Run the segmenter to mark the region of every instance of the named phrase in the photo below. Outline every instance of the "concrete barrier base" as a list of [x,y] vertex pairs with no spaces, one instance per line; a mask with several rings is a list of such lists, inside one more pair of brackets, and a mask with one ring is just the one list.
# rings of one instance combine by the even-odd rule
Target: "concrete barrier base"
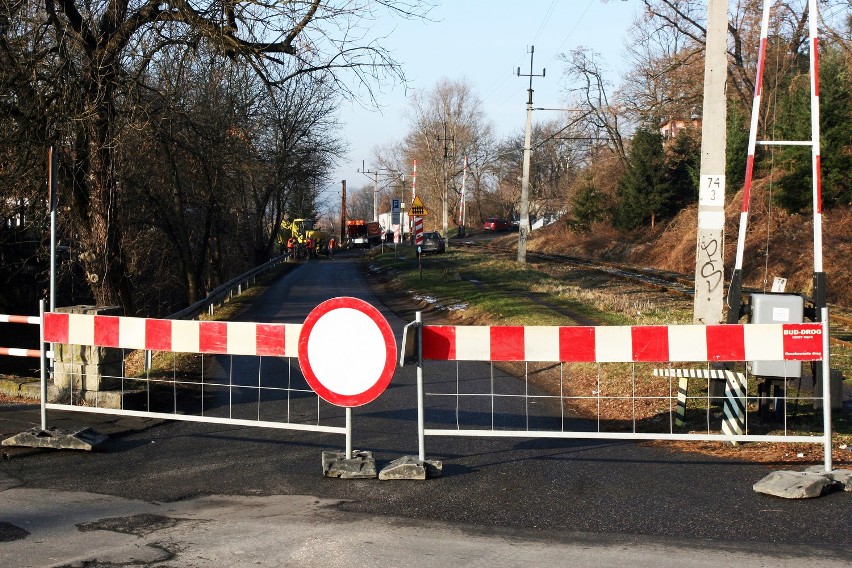
[[78,430],[62,430],[54,428],[43,430],[36,427],[1,441],[3,446],[15,446],[41,448],[66,449],[90,451],[103,442],[109,438],[89,428]]
[[817,473],[821,474],[842,485],[845,492],[852,492],[852,470],[846,469],[835,469],[830,472],[825,472],[824,467],[822,466],[811,466],[805,470],[806,472]]
[[326,451],[322,452],[322,460],[323,474],[325,477],[346,479],[375,479],[377,475],[375,460],[371,451],[365,451],[353,450],[352,455],[348,458],[344,452],[332,451]]
[[400,480],[404,479],[413,480],[423,480],[440,476],[442,472],[442,461],[430,460],[423,461],[419,460],[417,456],[404,456],[393,461],[380,471],[378,476],[380,480]]
[[781,470],[773,472],[753,485],[754,491],[765,494],[788,499],[805,499],[818,497],[831,490],[839,488],[840,484],[829,477],[825,472],[817,473],[808,471],[802,472]]

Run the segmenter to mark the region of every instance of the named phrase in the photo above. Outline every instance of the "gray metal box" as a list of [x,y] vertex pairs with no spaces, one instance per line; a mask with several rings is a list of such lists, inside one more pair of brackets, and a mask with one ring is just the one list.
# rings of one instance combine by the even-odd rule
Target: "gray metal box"
[[[751,294],[751,306],[750,323],[760,324],[775,323],[802,323],[804,315],[804,300],[800,295],[782,294]],[[801,361],[752,361],[751,366],[751,373],[755,376],[797,378],[801,377],[802,367]]]

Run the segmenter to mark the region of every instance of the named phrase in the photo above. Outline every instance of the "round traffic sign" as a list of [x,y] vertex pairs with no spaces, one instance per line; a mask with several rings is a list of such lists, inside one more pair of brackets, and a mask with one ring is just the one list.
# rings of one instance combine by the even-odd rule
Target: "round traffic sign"
[[303,376],[314,391],[323,399],[338,406],[351,407],[367,404],[379,396],[389,384],[395,369],[397,350],[392,330],[386,320],[378,310],[365,301],[350,297],[339,297],[323,302],[310,312],[303,325],[299,338],[298,357]]

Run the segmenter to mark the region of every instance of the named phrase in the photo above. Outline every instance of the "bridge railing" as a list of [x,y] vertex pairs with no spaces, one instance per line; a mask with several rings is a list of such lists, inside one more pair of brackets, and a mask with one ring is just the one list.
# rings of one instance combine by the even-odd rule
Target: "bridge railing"
[[168,319],[176,320],[193,318],[205,311],[212,315],[213,306],[220,305],[235,295],[239,295],[253,283],[262,274],[279,266],[287,260],[286,255],[281,255],[230,280],[211,291],[206,297],[183,309],[169,316]]

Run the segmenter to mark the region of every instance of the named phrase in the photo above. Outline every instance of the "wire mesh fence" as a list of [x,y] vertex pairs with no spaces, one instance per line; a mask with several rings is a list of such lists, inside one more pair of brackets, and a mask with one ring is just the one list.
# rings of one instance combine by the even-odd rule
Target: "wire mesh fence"
[[[809,372],[800,377],[772,379],[750,375],[746,363],[730,364],[727,369],[715,369],[710,365],[685,365],[642,363],[506,363],[456,361],[452,362],[429,362],[424,365],[424,386],[426,433],[431,435],[472,434],[513,435],[583,437],[636,434],[636,437],[701,439],[729,436],[771,436],[776,439],[820,441],[823,433],[822,397]],[[726,412],[726,402],[732,398],[726,387],[730,381],[746,385],[734,395],[743,412]]]
[[142,364],[145,352],[119,349],[112,363],[93,365],[78,361],[66,362],[60,372],[55,373],[57,392],[47,407],[51,409],[145,416],[199,422],[235,423],[262,427],[344,433],[344,409],[322,400],[306,383],[295,358],[287,357],[161,352],[153,352],[150,367]]

